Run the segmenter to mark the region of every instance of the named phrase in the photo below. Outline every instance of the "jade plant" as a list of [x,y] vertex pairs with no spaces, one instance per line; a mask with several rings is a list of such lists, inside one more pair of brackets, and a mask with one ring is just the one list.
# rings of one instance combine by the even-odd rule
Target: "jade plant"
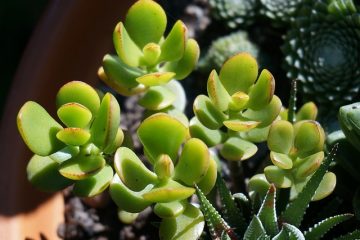
[[177,80],[181,80],[190,74],[196,65],[199,57],[199,47],[196,41],[188,38],[186,25],[180,20],[176,22],[166,37],[164,33],[167,26],[167,18],[165,12],[159,4],[151,0],[139,0],[132,5],[128,11],[124,22],[119,22],[114,29],[113,40],[117,55],[106,54],[104,58],[102,66],[99,70],[98,75],[109,86],[119,93],[125,96],[135,95],[142,93],[139,104],[150,110],[159,111],[168,108],[178,108],[181,112],[184,110],[186,98],[181,96],[184,92],[181,85]]
[[17,117],[17,123],[19,131],[25,143],[34,154],[27,166],[27,173],[29,181],[41,190],[50,191],[57,191],[74,184],[74,193],[80,196],[93,196],[101,192],[109,185],[113,175],[113,171],[109,163],[108,157],[120,146],[123,140],[123,133],[120,127],[120,107],[115,97],[109,93],[105,94],[101,100],[96,90],[84,82],[74,81],[68,83],[61,87],[56,96],[57,115],[62,124],[56,120],[38,103],[31,101],[25,103],[20,110]]

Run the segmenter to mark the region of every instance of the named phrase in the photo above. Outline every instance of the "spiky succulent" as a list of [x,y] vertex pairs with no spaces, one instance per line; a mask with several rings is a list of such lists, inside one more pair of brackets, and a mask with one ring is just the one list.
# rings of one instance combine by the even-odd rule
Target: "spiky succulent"
[[282,24],[286,23],[289,24],[292,19],[294,19],[296,11],[298,10],[300,5],[303,1],[301,0],[261,0],[261,13],[272,19],[277,22]]
[[[302,83],[302,91],[306,99],[313,99],[320,107],[320,112],[337,112],[338,107],[355,99],[359,98],[360,82],[360,72],[359,68],[360,60],[360,14],[351,0],[335,0],[331,1],[325,0],[305,0],[303,6],[291,28],[287,34],[283,48],[285,55],[287,76],[292,79],[298,78]],[[330,110],[327,106],[331,106]]]
[[209,49],[204,57],[200,61],[198,65],[200,69],[204,71],[208,71],[213,69],[220,70],[221,67],[226,60],[237,53],[246,52],[250,53],[253,57],[257,58],[258,56],[259,50],[256,44],[252,43],[248,37],[247,32],[243,31],[238,31],[226,36],[221,37],[213,41]]
[[214,17],[225,22],[226,25],[230,28],[236,28],[240,26],[243,27],[248,25],[253,22],[257,12],[257,0],[209,0],[210,5],[213,11]]

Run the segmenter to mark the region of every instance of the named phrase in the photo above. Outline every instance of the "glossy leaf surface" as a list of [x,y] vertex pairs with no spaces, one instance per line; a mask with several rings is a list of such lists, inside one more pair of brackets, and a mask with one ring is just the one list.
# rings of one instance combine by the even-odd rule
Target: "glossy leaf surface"
[[82,105],[77,103],[69,103],[62,106],[58,109],[57,114],[62,122],[68,127],[81,128],[85,128],[90,122],[92,118],[92,114],[91,111]]

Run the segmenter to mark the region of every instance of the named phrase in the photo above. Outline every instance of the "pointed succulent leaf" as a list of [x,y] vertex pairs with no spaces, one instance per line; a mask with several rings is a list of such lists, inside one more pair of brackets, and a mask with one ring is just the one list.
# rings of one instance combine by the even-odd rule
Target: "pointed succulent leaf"
[[125,26],[130,36],[137,45],[142,49],[146,44],[151,42],[158,43],[164,32],[166,27],[167,21],[166,15],[164,11],[160,5],[154,1],[150,0],[141,0],[133,4],[126,15]]
[[244,131],[248,131],[257,127],[260,123],[261,122],[253,121],[245,121],[236,119],[232,120],[231,119],[223,122],[224,125],[229,129],[234,131],[238,131],[240,132]]
[[255,110],[248,109],[241,115],[244,117],[251,120],[260,122],[260,124],[256,127],[262,128],[267,126],[271,124],[278,116],[280,112],[282,105],[281,100],[275,95],[274,95],[270,103],[260,110],[255,111]]
[[207,96],[203,95],[200,95],[196,97],[196,98],[193,105],[193,109],[195,114],[198,119],[202,124],[210,129],[216,129],[220,128],[223,124],[223,122],[226,118],[226,115],[219,110],[211,101]]
[[51,154],[59,150],[64,147],[64,144],[56,138],[57,132],[61,130],[62,126],[53,119],[47,112],[44,108],[35,102],[27,101],[21,108],[17,116],[17,126],[20,133],[25,143],[33,153],[42,156],[46,156]]
[[170,106],[175,100],[175,94],[167,88],[163,86],[153,86],[155,87],[150,87],[146,92],[144,96],[142,96],[138,103],[145,108],[151,110],[160,110]]
[[262,236],[267,234],[258,216],[254,215],[254,216],[247,229],[244,235],[243,239],[246,240],[257,239]]
[[123,62],[130,66],[137,67],[139,64],[140,58],[141,58],[143,54],[141,50],[140,49],[131,38],[128,33],[122,22],[119,22],[116,26],[113,33],[113,41],[115,49],[118,55]]
[[315,120],[317,116],[318,111],[317,107],[314,102],[307,102],[302,106],[296,114],[296,119],[297,121],[306,120]]
[[288,154],[293,146],[294,134],[294,130],[292,125],[290,122],[283,120],[278,120],[273,123],[270,128],[268,138],[268,146],[270,150],[279,153]]
[[155,214],[161,218],[173,218],[178,216],[183,213],[188,204],[186,200],[182,200],[180,201],[174,201],[166,203],[156,203],[154,207],[154,210]]
[[174,179],[180,180],[187,185],[190,186],[200,181],[202,177],[204,177],[208,169],[210,162],[210,154],[208,149],[204,142],[196,138],[192,138],[185,143],[175,169],[174,175]]
[[322,199],[328,196],[334,191],[336,184],[336,176],[335,174],[331,172],[327,172],[324,176],[312,199],[312,201],[317,201]]
[[301,159],[297,159],[298,162],[299,160],[299,164],[295,167],[297,167],[295,175],[296,178],[300,179],[305,178],[309,176],[315,172],[318,169],[322,162],[324,158],[324,152],[322,151],[317,153],[316,153],[306,157],[307,158]]
[[276,166],[267,166],[264,170],[265,175],[267,180],[272,183],[274,183],[276,187],[283,188],[288,188],[292,186],[292,177],[290,172]]
[[121,59],[116,56],[106,54],[103,59],[103,71],[105,72],[100,71],[99,73],[103,73],[101,79],[111,87],[112,87],[117,91],[122,94],[127,95],[131,95],[126,93],[130,93],[134,92],[139,91],[138,82],[136,82],[136,78],[142,76],[144,73],[140,69],[126,65]]
[[289,238],[287,233],[284,229],[283,227],[280,232],[275,236],[271,239],[274,240],[288,240]]
[[164,218],[160,225],[159,235],[161,240],[179,240],[183,239],[194,240],[199,239],[199,238],[203,231],[204,225],[204,217],[201,211],[197,208],[190,204],[187,204],[185,211],[180,215],[174,218]]
[[78,146],[67,146],[48,156],[51,158],[51,159],[60,164],[61,163],[74,157],[78,155],[80,151]]
[[303,189],[298,195],[295,200],[291,201],[283,213],[281,217],[282,220],[295,226],[299,226],[301,222],[306,211],[305,211],[321,182],[327,170],[335,155],[337,149],[337,145],[334,147],[318,169],[311,177],[309,181],[308,181]]
[[188,39],[186,45],[185,51],[181,59],[177,61],[168,62],[164,65],[163,69],[166,71],[170,72],[174,72],[176,75],[173,77],[178,80],[181,80],[187,77],[192,71],[195,67],[198,61],[200,53],[200,51],[199,47],[197,43],[194,39]]
[[89,141],[91,135],[90,135],[89,131],[85,130],[81,128],[74,128],[70,127],[72,128],[65,128],[57,132],[56,136],[59,140],[63,142],[67,145],[74,146],[79,146],[83,145],[88,142],[88,139]]
[[187,37],[187,29],[184,23],[180,20],[178,20],[174,25],[173,27],[164,41],[161,45],[161,52],[160,61],[176,61],[181,59],[184,53],[186,45]]
[[89,109],[88,109],[84,106],[80,104],[76,103],[72,102],[74,103],[69,103],[65,104],[58,109],[57,114],[62,122],[68,127],[81,128],[85,128],[90,122],[92,118],[92,114]]
[[360,230],[358,229],[354,230],[354,231],[347,234],[346,234],[334,239],[335,240],[351,240],[360,239]]
[[271,151],[270,154],[270,158],[273,164],[278,167],[282,169],[290,169],[293,167],[293,163],[291,158],[288,155]]
[[156,161],[154,165],[154,169],[153,169],[160,181],[163,181],[168,179],[173,176],[174,172],[174,166],[173,162],[168,155],[164,154],[161,154]]
[[286,223],[284,223],[283,226],[285,230],[289,235],[289,239],[292,240],[305,240],[305,238],[301,231],[296,227],[290,224]]
[[185,199],[189,197],[196,192],[194,188],[187,187],[177,182],[170,179],[168,181],[157,184],[154,188],[147,192],[142,195],[144,199],[153,202],[160,202],[165,203],[173,201],[181,200]]
[[309,121],[302,121],[298,122],[294,125],[295,133],[294,146],[297,150],[300,156],[303,154],[314,153],[318,152],[323,150],[323,146],[325,138],[325,134],[323,129],[322,128],[319,123],[318,123],[314,121],[307,120]]
[[244,233],[246,229],[247,224],[243,215],[243,214],[237,206],[231,193],[227,187],[225,183],[225,182],[219,174],[216,181],[216,187],[219,193],[220,200],[223,207],[222,210],[223,216],[227,223],[234,228],[236,233],[241,237]]
[[100,148],[104,149],[110,145],[115,140],[118,130],[120,123],[120,107],[115,97],[112,94],[108,93],[103,97],[98,113],[98,114],[93,123],[91,129],[92,141]]
[[228,108],[232,111],[238,112],[244,109],[247,105],[250,98],[247,94],[241,91],[239,91],[235,93],[231,95],[231,96]]
[[224,143],[222,148],[220,152],[223,157],[228,160],[236,161],[241,160],[245,160],[249,158],[254,155],[257,151],[258,147],[254,144],[237,137],[231,137]]
[[352,214],[340,214],[342,215],[338,215],[331,217],[327,218],[316,224],[307,231],[306,231],[304,235],[307,240],[315,240],[320,239],[330,230],[337,225],[347,220],[353,216]]
[[275,185],[271,184],[269,189],[264,200],[260,209],[257,215],[263,226],[267,234],[271,236],[275,236],[279,231],[277,224],[277,218],[275,206],[275,202],[276,190]]
[[79,155],[72,159],[66,161],[60,164],[59,169],[60,174],[67,178],[75,180],[81,180],[89,177],[95,174],[101,170],[105,165],[105,161],[103,157],[98,155],[85,155],[79,154]]
[[142,190],[138,192],[133,191],[126,187],[121,180],[117,174],[115,174],[109,188],[110,195],[112,199],[121,210],[124,210],[128,212],[134,213],[138,213],[142,211],[151,204],[151,202],[146,200],[142,197],[143,194],[149,191],[153,188],[153,185],[151,184],[147,186]]
[[168,83],[175,75],[175,73],[171,72],[158,72],[154,73],[150,73],[136,78],[136,81],[148,87],[160,85]]
[[211,191],[215,184],[217,177],[217,164],[215,160],[211,157],[210,158],[210,163],[208,169],[206,173],[197,184],[198,186],[204,194],[208,194]]
[[270,72],[268,70],[264,69],[259,76],[259,77],[257,81],[254,86],[250,88],[249,95],[249,101],[247,107],[254,110],[259,110],[265,106],[270,103],[274,94],[275,86],[275,82],[274,78]]
[[217,70],[213,70],[210,74],[207,83],[207,91],[210,99],[215,106],[221,111],[225,111],[228,109],[230,101],[230,96],[223,85],[222,84],[216,71]]
[[146,167],[133,151],[128,148],[124,147],[120,147],[116,152],[114,158],[114,167],[118,175],[123,183],[129,188],[134,191],[139,191],[143,189],[150,184],[154,184],[157,180],[156,175],[148,169]]
[[34,155],[30,160],[27,166],[27,178],[31,183],[33,185],[37,188],[43,191],[49,192],[58,191],[63,189],[73,184],[73,181],[69,179],[62,176],[58,171],[58,163],[57,163],[47,156],[45,157]]
[[57,94],[56,99],[56,105],[59,109],[62,105],[73,102],[78,103],[84,106],[91,111],[93,117],[95,117],[100,106],[100,99],[96,91],[89,85],[83,82],[79,81],[71,81],[61,87]]
[[223,85],[227,91],[230,95],[234,94],[236,92],[241,91],[247,93],[250,87],[252,86],[256,79],[258,74],[258,65],[254,57],[247,53],[240,53],[230,58],[225,62],[220,71],[220,79]]
[[257,174],[250,178],[248,185],[249,192],[254,191],[259,194],[263,197],[265,196],[270,186],[270,184],[267,180],[264,174]]
[[193,137],[201,139],[208,147],[212,147],[218,144],[223,141],[224,138],[225,140],[225,135],[222,131],[218,130],[212,130],[208,128],[207,128],[195,117],[194,117],[190,120],[190,124],[189,129],[191,137]]
[[137,131],[138,136],[150,158],[150,162],[154,163],[154,162],[160,154],[168,154],[173,161],[177,158],[177,154],[180,146],[184,141],[187,133],[187,129],[181,122],[167,114],[162,113],[158,113],[151,116],[144,120],[139,127]]
[[98,173],[83,180],[76,181],[76,182],[73,189],[74,194],[81,197],[92,197],[104,191],[109,185],[113,177],[113,171],[111,166],[107,165],[105,167],[101,169]]

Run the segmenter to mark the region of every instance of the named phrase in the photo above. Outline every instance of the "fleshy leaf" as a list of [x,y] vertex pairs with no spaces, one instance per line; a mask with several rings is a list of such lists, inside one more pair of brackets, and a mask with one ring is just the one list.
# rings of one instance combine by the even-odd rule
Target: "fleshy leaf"
[[153,170],[157,176],[160,181],[164,181],[169,179],[169,178],[173,176],[174,172],[174,166],[173,162],[168,155],[164,154],[161,154],[156,161],[154,165]]
[[174,25],[170,32],[164,41],[161,46],[161,52],[160,61],[176,61],[182,58],[183,55],[185,50],[187,38],[187,29],[184,23],[180,20],[178,20]]
[[257,215],[268,235],[273,236],[275,236],[279,231],[277,224],[277,218],[275,204],[276,189],[274,185],[270,185],[270,187],[265,198],[259,211]]
[[80,104],[76,103],[67,103],[59,108],[57,112],[58,115],[61,121],[68,127],[81,128],[85,128],[90,122],[92,118],[92,113],[87,108]]
[[97,145],[100,148],[104,149],[113,143],[116,137],[120,123],[120,107],[115,97],[112,94],[108,93],[103,97],[99,110],[98,114],[93,123],[91,127],[91,131],[92,139],[93,143]]
[[194,101],[193,108],[195,114],[200,122],[205,126],[209,128],[214,130],[219,128],[223,125],[223,121],[226,119],[226,115],[223,113],[217,108],[214,105],[208,97],[204,95],[198,95]]
[[300,155],[306,153],[306,154],[311,153],[313,153],[324,150],[322,148],[324,143],[325,135],[324,131],[320,125],[320,124],[314,121],[307,120],[309,121],[303,121],[299,122],[294,125],[295,133],[294,146],[298,150]]
[[73,102],[78,103],[84,106],[90,110],[93,116],[96,116],[98,110],[100,106],[100,99],[96,91],[89,85],[83,82],[79,81],[71,81],[61,87],[57,94],[56,99],[56,105],[59,109],[62,105]]
[[284,223],[283,226],[285,230],[289,235],[290,239],[292,239],[291,237],[293,237],[293,239],[299,240],[305,240],[305,238],[301,231],[296,227],[290,224],[286,223]]
[[254,57],[247,53],[240,53],[230,58],[225,62],[220,71],[220,79],[223,85],[227,91],[230,95],[234,94],[236,92],[241,91],[247,93],[250,87],[252,86],[256,79],[258,74],[258,65]]
[[61,125],[54,120],[47,112],[44,108],[35,102],[27,101],[21,108],[17,116],[17,126],[20,133],[24,141],[31,151],[36,154],[42,156],[46,156],[51,154],[59,150],[64,147],[64,144],[56,138],[57,132],[63,129]]
[[61,163],[74,157],[78,155],[80,151],[78,146],[66,146],[65,148],[61,149],[58,151],[48,156],[51,158],[51,159],[60,164]]
[[268,104],[269,104],[274,94],[275,86],[275,82],[274,78],[270,72],[268,70],[264,69],[261,73],[257,81],[254,86],[250,89],[249,94],[249,101],[247,107],[248,107],[254,110],[259,110]]
[[190,134],[193,138],[194,137],[201,139],[208,147],[212,147],[220,143],[225,137],[224,133],[219,130],[212,130],[208,128],[207,128],[195,117],[193,117],[190,121],[190,127],[189,125]]
[[207,90],[209,97],[214,105],[219,109],[219,110],[224,111],[228,109],[230,100],[230,96],[223,85],[222,84],[216,71],[214,69],[210,74],[207,83]]
[[291,187],[292,183],[291,173],[276,166],[267,166],[264,170],[265,175],[268,181],[275,184],[275,186],[282,188],[287,188]]
[[336,184],[336,176],[335,174],[331,172],[327,172],[324,176],[312,199],[312,201],[317,201],[322,199],[328,196],[334,191]]
[[194,39],[188,39],[186,45],[185,51],[181,59],[178,61],[167,62],[164,66],[163,68],[164,70],[170,72],[174,72],[176,75],[173,77],[178,80],[181,80],[187,77],[192,71],[195,67],[198,61],[200,53],[200,51],[199,47],[197,43]]
[[270,128],[268,138],[268,146],[270,150],[276,152],[286,154],[288,154],[293,146],[294,136],[294,130],[292,125],[290,122],[283,120],[278,120],[273,123]]
[[317,116],[318,111],[317,107],[314,102],[307,102],[302,106],[296,114],[296,119],[297,121],[306,120],[315,120]]
[[142,191],[136,192],[131,190],[124,185],[121,180],[117,174],[115,174],[112,181],[110,185],[110,191],[109,191],[112,199],[121,210],[124,210],[128,212],[134,213],[138,213],[142,211],[151,204],[151,202],[146,200],[142,197],[143,194],[149,191],[153,188],[153,185],[151,184],[145,187]]
[[159,45],[155,43],[149,43],[145,45],[143,49],[143,57],[141,61],[143,61],[145,66],[146,65],[149,66],[153,66],[157,63],[161,53],[161,50]]
[[240,132],[240,136],[245,140],[255,143],[260,143],[265,141],[268,139],[268,135],[270,127],[271,126],[268,126],[264,128],[255,128],[245,132]]
[[296,178],[300,178],[298,179],[305,178],[311,175],[312,174],[318,169],[322,162],[324,158],[324,152],[321,151],[321,152],[316,153],[306,157],[307,158],[302,159],[298,159],[300,163],[301,164],[297,165],[297,169],[295,174]]
[[164,87],[171,91],[175,96],[175,99],[172,105],[174,108],[184,113],[187,102],[187,99],[185,91],[183,87],[179,81],[175,80],[171,80],[171,81],[164,85],[162,86]]
[[267,180],[264,174],[257,174],[250,178],[248,185],[249,192],[254,191],[257,193],[258,193],[263,197],[265,196],[270,186],[270,184]]
[[181,239],[194,240],[199,239],[199,238],[203,231],[204,225],[204,217],[201,211],[197,208],[190,204],[187,204],[185,211],[180,215],[175,218],[167,218],[163,219],[160,226],[159,234],[161,240],[183,240]]
[[74,194],[81,197],[92,197],[104,191],[109,185],[113,177],[113,171],[111,166],[107,165],[106,166],[99,171],[99,172],[94,175],[83,180],[77,181],[76,182],[73,189]]
[[170,179],[167,182],[163,183],[163,182],[157,185],[151,190],[147,192],[142,195],[144,199],[153,202],[160,202],[165,203],[173,201],[181,200],[185,199],[189,197],[193,194],[195,193],[195,189],[181,185],[181,184]]
[[150,184],[154,184],[157,180],[156,175],[148,169],[146,167],[143,163],[131,149],[124,147],[120,147],[116,152],[114,158],[114,167],[118,175],[124,184],[132,190],[139,191],[143,189]]
[[104,152],[110,154],[114,153],[117,150],[118,146],[119,148],[123,142],[125,137],[124,134],[124,133],[120,127],[119,127],[116,134],[115,139],[108,145],[107,146],[104,150]]
[[150,73],[136,78],[136,80],[137,82],[149,87],[154,86],[165,84],[171,80],[175,75],[175,73],[171,72],[158,72],[154,73]]
[[215,184],[217,177],[217,164],[215,160],[211,157],[210,158],[210,163],[207,171],[205,175],[197,184],[198,186],[204,194],[208,194],[211,191]]
[[236,120],[227,120],[222,123],[229,129],[235,131],[248,131],[252,129],[257,127],[257,124],[258,126],[260,122],[254,121],[245,121],[234,119]]
[[121,222],[127,224],[131,224],[135,221],[139,214],[140,213],[134,213],[128,212],[124,210],[120,210],[119,208],[118,213],[118,217]]
[[131,38],[138,46],[142,49],[146,44],[151,42],[158,43],[164,32],[166,27],[167,21],[166,15],[164,11],[160,5],[154,1],[150,0],[140,0],[133,4],[128,11],[125,22],[125,26]]
[[81,128],[65,128],[57,132],[56,137],[61,141],[68,145],[75,146],[80,146],[85,144],[86,143],[87,143],[90,138],[90,134],[88,131]]
[[249,99],[249,95],[241,91],[239,91],[231,95],[229,106],[229,109],[233,111],[238,112],[242,110],[247,106]]
[[265,230],[259,218],[255,215],[254,216],[247,229],[245,233],[243,238],[246,239],[257,239],[262,236],[267,234],[266,233]]
[[256,145],[252,143],[236,137],[230,137],[224,144],[220,152],[223,157],[228,160],[236,161],[241,160],[245,160],[249,158],[254,155],[257,151],[257,149],[258,149]]
[[167,88],[162,86],[153,86],[155,87],[150,87],[146,93],[145,94],[138,102],[139,104],[147,109],[152,110],[160,110],[170,106],[175,100],[175,94]]
[[167,114],[162,113],[158,113],[151,116],[144,120],[139,127],[137,131],[138,136],[145,149],[149,156],[149,161],[153,163],[157,158],[161,154],[168,154],[173,161],[177,158],[177,154],[180,146],[184,141],[187,133],[187,129],[181,122]]
[[279,167],[279,168],[286,169],[291,169],[293,167],[293,163],[291,158],[288,155],[271,151],[270,154],[270,158],[273,164]]
[[141,58],[143,54],[139,47],[136,45],[129,35],[122,22],[119,22],[116,26],[113,33],[113,41],[115,49],[118,55],[123,62],[130,66],[131,66],[135,67],[139,65],[140,58]]
[[171,218],[176,217],[183,213],[188,203],[184,200],[180,201],[175,201],[167,203],[159,203],[155,204],[154,209],[155,214],[161,218]]
[[73,181],[62,176],[58,171],[58,164],[50,158],[46,156],[46,157],[39,156],[35,154],[30,160],[27,166],[27,179],[37,188],[43,191],[52,192],[61,190],[73,184]]

